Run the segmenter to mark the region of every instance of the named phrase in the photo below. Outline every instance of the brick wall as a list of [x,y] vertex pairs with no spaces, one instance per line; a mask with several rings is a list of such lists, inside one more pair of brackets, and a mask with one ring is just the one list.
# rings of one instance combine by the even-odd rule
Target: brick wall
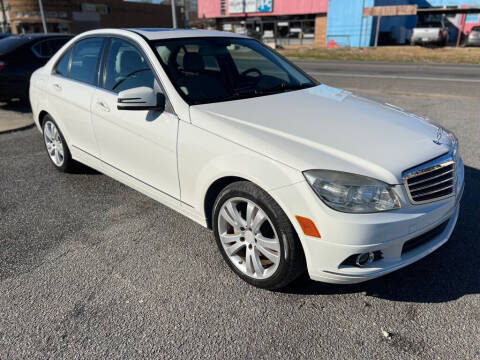
[[322,47],[326,46],[326,30],[327,18],[326,14],[318,14],[320,15],[316,15],[315,20],[314,41],[315,48],[316,47]]

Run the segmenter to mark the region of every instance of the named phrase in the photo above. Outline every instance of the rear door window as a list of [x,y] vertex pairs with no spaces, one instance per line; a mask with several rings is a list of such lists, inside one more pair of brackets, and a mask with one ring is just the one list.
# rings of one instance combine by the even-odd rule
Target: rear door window
[[102,38],[89,38],[80,41],[74,45],[69,77],[76,80],[91,84],[95,84],[97,81],[98,67],[104,39]]

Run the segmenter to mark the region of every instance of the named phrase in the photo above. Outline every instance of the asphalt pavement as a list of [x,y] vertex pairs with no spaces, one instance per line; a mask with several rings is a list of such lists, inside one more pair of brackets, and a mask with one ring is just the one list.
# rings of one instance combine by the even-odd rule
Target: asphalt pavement
[[31,114],[29,104],[25,102],[17,101],[10,101],[12,102],[4,103],[0,102],[0,134],[27,128],[32,126],[34,122]]
[[457,228],[449,242],[425,259],[392,274],[363,284],[345,286],[321,284],[303,277],[287,289],[275,292],[260,290],[245,284],[230,271],[217,250],[212,233],[162,205],[93,170],[67,175],[57,172],[49,162],[39,133],[35,128],[0,135],[0,359],[120,359],[139,358],[162,359],[300,359],[480,359],[480,145],[480,71],[478,67],[444,65],[411,65],[298,61],[300,66],[326,84],[349,89],[363,95],[385,101],[436,120],[458,134],[466,167],[466,187]]

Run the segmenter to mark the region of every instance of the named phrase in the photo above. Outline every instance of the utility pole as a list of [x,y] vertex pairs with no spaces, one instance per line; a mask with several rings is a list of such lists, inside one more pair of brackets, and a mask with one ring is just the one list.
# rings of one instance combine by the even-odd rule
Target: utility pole
[[40,11],[41,18],[43,27],[44,33],[46,33],[48,32],[46,23],[44,11],[43,6],[42,0],[38,0]]
[[176,8],[175,0],[171,0],[172,16],[172,26],[173,28],[177,28]]
[[188,0],[184,0],[184,28],[189,28],[189,7]]
[[[359,43],[359,47],[362,48],[362,37],[364,16],[363,13],[365,6],[365,0],[363,0],[362,3],[362,13],[360,25]],[[368,17],[367,20],[368,22]]]
[[5,33],[7,29],[7,22],[6,13],[5,9],[4,2],[3,0],[0,0],[2,13],[3,17],[2,26],[2,32]]
[[374,45],[376,49],[376,46],[377,48],[379,35],[380,29],[380,24],[382,16],[377,16],[376,32],[375,37],[375,41]]

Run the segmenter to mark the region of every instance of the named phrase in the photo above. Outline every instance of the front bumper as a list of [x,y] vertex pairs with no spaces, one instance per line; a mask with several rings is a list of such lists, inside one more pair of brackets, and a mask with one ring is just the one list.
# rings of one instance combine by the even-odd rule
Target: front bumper
[[468,39],[467,37],[466,45],[469,46],[480,46],[480,37],[474,37],[476,38],[470,37]]
[[[383,213],[367,214],[346,214],[335,211],[327,207],[316,197],[308,184],[304,182],[276,190],[273,195],[283,204],[287,204],[288,214],[299,235],[305,253],[309,276],[314,280],[332,283],[360,283],[387,274],[406,266],[428,255],[446,242],[452,234],[458,217],[461,197],[463,193],[464,181],[464,171],[461,159],[457,165],[457,184],[456,195],[446,199],[422,205],[410,205],[403,186],[398,185],[396,189],[402,199],[403,209]],[[381,252],[381,258],[364,267],[358,267],[354,265],[344,265],[344,261],[355,254],[361,254],[367,252]],[[303,235],[295,219],[295,215],[307,216],[314,221],[321,235],[320,239]],[[447,224],[431,238],[408,251],[401,252],[405,243],[438,227],[443,223]]]

